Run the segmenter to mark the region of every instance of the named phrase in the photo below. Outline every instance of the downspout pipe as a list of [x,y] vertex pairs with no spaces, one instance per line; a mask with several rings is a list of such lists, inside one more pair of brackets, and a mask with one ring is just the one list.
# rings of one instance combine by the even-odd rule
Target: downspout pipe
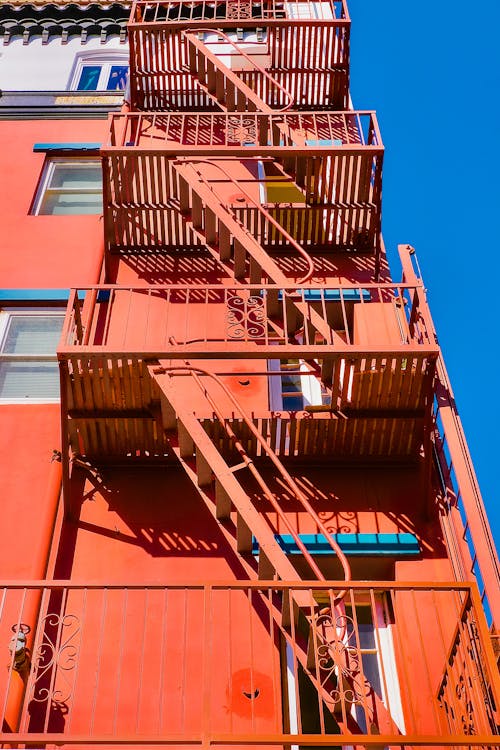
[[[23,708],[30,670],[30,649],[33,645],[43,592],[39,589],[26,589],[17,622],[12,625],[13,635],[10,646],[11,656],[8,668],[9,674],[4,716],[2,728],[4,732],[18,733],[23,713]],[[33,579],[44,579],[47,574],[62,485],[62,457],[60,451],[54,450],[51,458],[46,489],[42,505],[46,512],[40,520],[40,530],[39,543],[33,573]]]

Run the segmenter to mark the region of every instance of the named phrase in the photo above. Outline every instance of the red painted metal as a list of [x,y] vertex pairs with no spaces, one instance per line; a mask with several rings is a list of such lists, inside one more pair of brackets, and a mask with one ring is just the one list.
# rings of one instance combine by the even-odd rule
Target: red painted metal
[[[23,621],[25,602],[34,591],[42,601],[41,625],[33,645],[34,666],[27,686],[31,709],[23,715],[19,733],[1,733],[2,742],[38,742],[75,745],[202,744],[262,745],[275,744],[327,745],[333,738],[323,723],[322,730],[283,732],[276,719],[281,712],[282,691],[270,676],[280,653],[275,640],[280,633],[291,648],[289,691],[298,686],[298,664],[305,663],[306,651],[330,652],[331,663],[318,659],[309,663],[310,679],[327,684],[334,674],[337,687],[326,704],[316,704],[325,722],[329,713],[348,718],[355,706],[350,729],[343,733],[342,741],[370,746],[378,740],[396,745],[447,746],[453,743],[465,746],[494,745],[496,741],[490,725],[499,691],[488,634],[476,588],[468,584],[412,582],[349,582],[340,621],[324,615],[324,604],[337,599],[340,586],[318,582],[208,582],[185,584],[96,584],[50,580],[6,582],[2,585],[4,606],[0,620],[1,633],[13,618]],[[401,698],[408,708],[403,727],[387,672],[380,671],[389,718],[387,727],[363,673],[370,661],[361,623],[369,615],[374,625],[375,642],[372,650],[386,669],[405,669],[404,645],[411,634],[416,667],[412,678],[403,680]],[[230,640],[224,655],[212,647],[225,639],[215,623],[231,627],[237,621],[247,637],[241,642]],[[300,594],[303,615],[309,624],[309,646],[297,636],[294,611],[286,612]],[[196,713],[175,697],[181,684],[184,697],[197,685]],[[422,686],[429,679],[436,689],[430,697],[422,693]],[[308,723],[300,701],[297,706],[299,727]],[[221,705],[227,700],[238,711],[231,718]],[[201,670],[185,671],[184,661],[201,665]],[[140,656],[123,646],[131,641]],[[121,699],[123,689],[131,693],[127,703]],[[115,644],[114,654],[107,654],[111,641]],[[0,681],[0,694],[5,689],[5,676]],[[464,689],[464,675],[473,679]],[[420,718],[426,701],[427,718]],[[62,721],[55,723],[63,706]],[[246,693],[258,695],[252,702]],[[50,662],[40,655],[50,653]],[[479,670],[487,681],[482,685]]]
[[[254,205],[257,210],[280,234],[283,238],[306,262],[308,269],[307,274],[297,280],[297,284],[303,284],[309,281],[314,271],[314,266],[310,255],[294,239],[248,191],[241,187],[237,180],[224,168],[219,164],[208,159],[193,159],[190,158],[174,162],[174,165],[182,169],[186,166],[199,165],[208,165],[214,168],[224,176],[227,182],[231,183],[237,189],[250,205]],[[195,170],[200,182],[211,190],[216,196],[217,194],[209,180],[206,179],[199,168]],[[274,273],[271,279],[279,284],[280,279],[279,274]],[[194,193],[197,189],[192,185]],[[278,280],[274,277],[278,274]]]
[[[232,103],[231,110],[242,111],[239,94],[246,99],[246,105],[243,109],[249,111],[285,113],[295,104],[294,96],[283,86],[266,70],[256,63],[242,48],[220,29],[215,32],[217,36],[222,38],[223,42],[230,45],[237,52],[238,56],[245,60],[266,80],[281,93],[288,102],[285,106],[274,108],[270,107],[260,98],[228,68],[222,64],[217,55],[209,51],[204,43],[193,35],[197,34],[210,33],[211,29],[196,28],[196,31],[190,30],[182,32],[197,52],[203,56],[205,66],[210,62],[214,67],[214,71],[222,73],[223,93],[223,101],[217,100],[221,106],[225,106],[229,112],[228,101],[229,87],[235,86],[232,92]],[[200,64],[196,56],[191,55],[191,72],[200,77]],[[205,74],[201,82],[205,84]]]
[[[252,420],[220,378],[211,372],[186,364],[179,367],[163,366],[153,368],[154,377],[166,374],[176,375],[185,372],[190,372],[196,385],[200,388],[212,407],[220,422],[228,434],[245,466],[252,473],[264,495],[275,510],[301,551],[311,570],[319,580],[325,580],[325,577],[276,500],[271,490],[249,457],[243,445],[227,423],[223,412],[218,408],[217,401],[203,385],[200,375],[215,381],[218,388],[222,390],[236,411],[262,448],[265,456],[270,459],[273,465],[302,507],[314,521],[320,533],[324,534],[333,552],[340,561],[346,582],[351,579],[351,570],[347,558],[319,516],[270,446],[253,424]],[[279,552],[277,544],[273,550],[261,546],[270,562],[277,571],[274,554]],[[175,397],[176,387],[174,381],[168,386],[169,398]],[[178,412],[178,408],[175,403],[169,402],[179,419],[185,421]],[[200,449],[210,442],[205,438]],[[185,405],[181,403],[181,408],[185,409]],[[164,390],[163,384],[159,386]],[[257,532],[253,530],[257,538]]]

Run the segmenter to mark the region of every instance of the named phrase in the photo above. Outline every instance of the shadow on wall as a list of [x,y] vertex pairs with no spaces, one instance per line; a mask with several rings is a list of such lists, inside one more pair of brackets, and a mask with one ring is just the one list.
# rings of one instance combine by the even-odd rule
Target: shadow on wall
[[[199,558],[224,560],[230,567],[236,578],[248,578],[248,572],[238,559],[226,537],[236,533],[231,522],[224,522],[224,528],[216,521],[192,484],[182,471],[174,467],[153,468],[144,467],[131,469],[107,469],[98,475],[80,468],[75,470],[72,483],[73,507],[80,508],[79,518],[66,522],[63,527],[55,574],[57,579],[71,577],[75,561],[84,569],[86,558],[90,563],[99,555],[111,568],[115,561],[118,568],[120,559],[132,561],[137,558],[137,564],[143,568],[145,579],[148,575],[148,558]],[[122,580],[127,578],[129,570],[123,569]],[[205,576],[206,570],[201,567],[199,577]],[[140,554],[141,550],[146,553],[147,558]]]

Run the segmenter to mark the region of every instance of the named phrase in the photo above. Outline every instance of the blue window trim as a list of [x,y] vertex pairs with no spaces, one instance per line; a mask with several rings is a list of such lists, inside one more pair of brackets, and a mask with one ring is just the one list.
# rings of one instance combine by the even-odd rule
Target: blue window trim
[[[305,301],[320,301],[323,299],[326,301],[339,301],[342,299],[346,302],[354,301],[357,302],[361,301],[368,302],[371,300],[370,290],[364,289],[298,289],[295,291],[302,296]],[[280,302],[283,298],[283,293],[280,289],[278,296]]]
[[338,147],[343,145],[343,141],[340,139],[306,139],[306,146],[317,147]]
[[[350,556],[382,556],[386,557],[403,556],[416,556],[420,554],[420,549],[417,537],[410,533],[339,533],[332,534],[332,538],[337,542],[343,552]],[[334,554],[325,536],[321,534],[299,534],[300,539],[312,555],[330,555]],[[293,555],[301,554],[292,536],[287,534],[275,535],[275,539],[286,554]],[[254,555],[258,554],[259,550],[258,542],[254,539],[252,549]]]
[[81,143],[74,142],[70,143],[35,143],[32,150],[36,153],[65,153],[80,154],[82,153],[95,155],[99,154],[101,147],[101,143],[89,142],[91,143]]
[[70,293],[70,289],[0,289],[0,302],[43,302],[68,301]]

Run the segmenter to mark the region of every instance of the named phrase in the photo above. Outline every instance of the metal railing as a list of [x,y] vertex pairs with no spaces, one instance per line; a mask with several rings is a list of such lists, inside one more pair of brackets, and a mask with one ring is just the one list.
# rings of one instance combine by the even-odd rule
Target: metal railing
[[[436,470],[441,486],[443,503],[446,509],[443,527],[455,574],[459,580],[472,578],[477,581],[486,617],[495,640],[500,630],[500,567],[492,535],[452,389],[444,362],[441,355],[437,362],[432,412],[434,454]],[[413,247],[401,245],[399,250],[403,268],[403,280],[421,284],[420,295],[428,311],[418,260]],[[429,311],[426,318],[427,329],[437,342],[437,336]]]
[[237,147],[266,146],[281,147],[296,144],[312,148],[337,149],[343,147],[384,147],[375,113],[370,111],[350,112],[291,112],[279,114],[268,114],[252,112],[212,113],[169,112],[165,113],[123,113],[111,115],[109,146],[113,148],[172,149],[175,145]]
[[[279,358],[279,346],[306,351],[310,348],[320,351],[327,346],[342,352],[368,352],[372,349],[402,352],[435,345],[432,328],[429,328],[427,307],[419,287],[406,284],[367,284],[329,288],[306,288],[249,285],[233,287],[217,285],[191,286],[177,285],[146,287],[132,287],[104,285],[72,290],[58,353],[74,353],[76,347],[89,351],[152,352],[170,353],[177,348],[187,348],[194,353],[198,348],[218,350],[223,345],[228,352],[260,347],[263,357]],[[379,336],[366,328],[366,321],[372,310],[381,314],[383,322]],[[313,310],[327,324],[332,336],[328,340],[320,334],[308,314]],[[386,325],[391,330],[389,340]]]
[[187,22],[229,19],[233,20],[246,20],[300,19],[305,20],[309,19],[327,21],[332,19],[349,21],[349,17],[346,0],[327,0],[323,3],[316,0],[300,0],[300,7],[297,1],[285,2],[281,0],[264,0],[260,2],[253,0],[201,0],[197,2],[187,2],[180,0],[136,0],[132,5],[130,24],[153,24],[173,22]]
[[488,624],[495,635],[500,627],[500,570],[495,546],[475,473],[459,416],[455,406],[453,394],[443,362],[439,360],[437,370],[436,395],[433,402],[434,444],[436,465],[447,507],[453,521],[453,509],[457,509],[460,517],[461,524],[457,523],[458,519],[448,527],[448,532],[453,538],[448,540],[448,545],[454,544],[460,567],[458,573],[461,577],[468,578],[472,575],[477,582],[482,603]]
[[[10,733],[4,723],[1,742],[52,745],[159,745],[212,746],[265,745],[458,746],[497,746],[496,709],[499,693],[495,662],[477,592],[473,585],[452,583],[356,582],[338,583],[237,582],[160,585],[95,584],[41,581],[4,583],[0,588],[0,640],[6,645],[22,631],[27,639],[24,653],[14,654],[0,676],[0,708],[2,721],[7,717],[13,684],[18,678],[22,655],[26,695],[18,731]],[[39,597],[40,614],[37,622],[25,622],[31,598]],[[346,592],[340,604],[338,598],[341,589]]]

